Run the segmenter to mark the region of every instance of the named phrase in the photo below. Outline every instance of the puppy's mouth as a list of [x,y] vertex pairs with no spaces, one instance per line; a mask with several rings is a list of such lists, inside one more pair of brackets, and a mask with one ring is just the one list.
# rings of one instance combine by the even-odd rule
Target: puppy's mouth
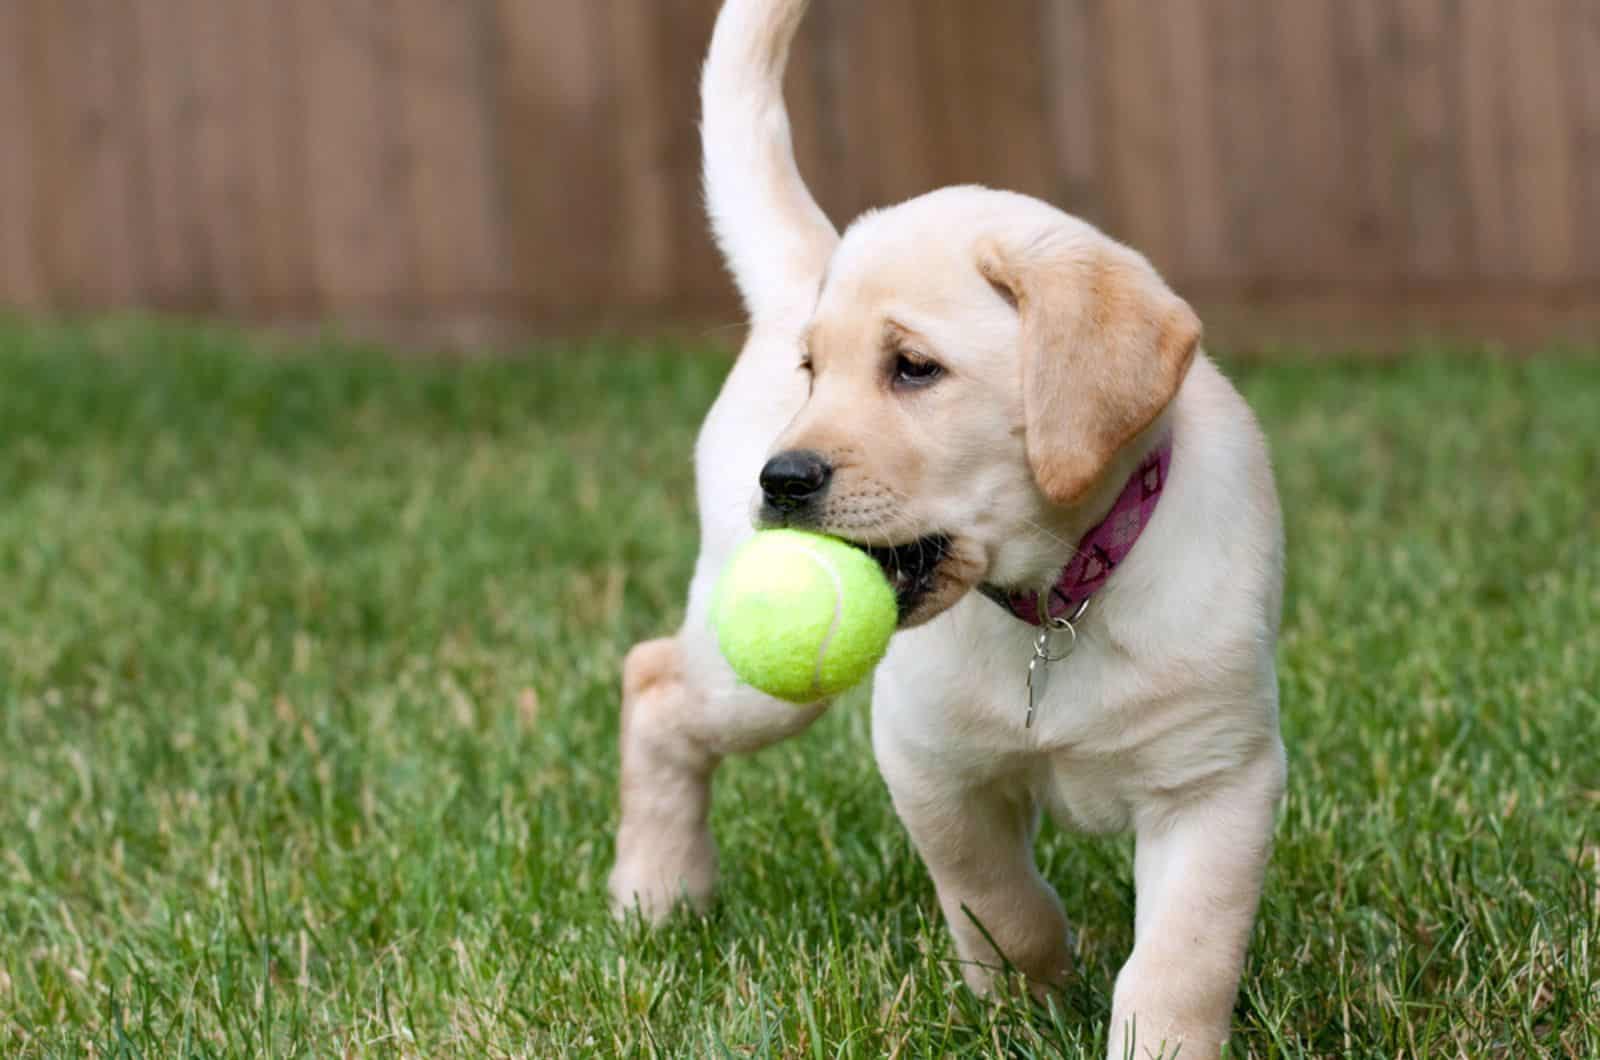
[[946,534],[932,534],[897,545],[879,545],[844,539],[846,543],[864,552],[879,564],[895,593],[899,618],[902,625],[918,612],[919,608],[939,586],[940,567],[952,553],[952,540]]

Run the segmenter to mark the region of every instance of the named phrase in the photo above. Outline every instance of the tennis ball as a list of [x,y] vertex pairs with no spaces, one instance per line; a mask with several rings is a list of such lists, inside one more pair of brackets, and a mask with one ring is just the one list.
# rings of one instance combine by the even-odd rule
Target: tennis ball
[[881,659],[899,618],[894,593],[877,563],[865,553],[833,538],[792,529],[758,532],[735,553],[719,580],[712,603],[711,620],[723,655],[741,680],[771,695],[797,703],[811,703],[836,694],[858,683]]

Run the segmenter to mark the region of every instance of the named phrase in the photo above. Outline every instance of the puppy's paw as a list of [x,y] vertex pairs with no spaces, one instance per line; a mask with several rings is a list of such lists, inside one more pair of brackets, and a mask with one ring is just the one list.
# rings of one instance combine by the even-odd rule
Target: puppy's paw
[[675,838],[619,834],[617,860],[608,879],[608,889],[613,915],[622,920],[637,913],[649,924],[660,924],[676,912],[702,913],[709,907],[714,893],[717,875],[715,847],[708,829],[701,829],[697,835],[682,835]]

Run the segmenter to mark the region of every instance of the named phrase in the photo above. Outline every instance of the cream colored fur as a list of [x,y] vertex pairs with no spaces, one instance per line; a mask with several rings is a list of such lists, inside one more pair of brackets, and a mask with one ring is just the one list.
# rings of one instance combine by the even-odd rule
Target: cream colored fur
[[[1109,1055],[1215,1057],[1226,1038],[1285,778],[1274,663],[1282,578],[1281,522],[1264,443],[1249,409],[1197,345],[1198,324],[1143,258],[1083,223],[1031,198],[979,188],[948,188],[861,218],[840,239],[815,205],[794,164],[779,84],[805,0],[729,0],[716,27],[703,83],[706,181],[712,223],[751,314],[751,335],[704,425],[695,456],[703,542],[680,632],[636,647],[625,662],[622,736],[622,816],[610,889],[615,905],[659,920],[680,902],[703,907],[715,887],[716,853],[707,825],[711,775],[723,756],[754,751],[805,729],[827,705],[797,708],[741,686],[722,661],[705,625],[710,586],[733,549],[752,532],[759,470],[771,452],[801,446],[825,453],[838,469],[815,526],[854,540],[898,543],[938,530],[955,542],[936,589],[896,635],[873,683],[873,744],[882,776],[935,884],[971,986],[987,992],[1005,960],[1041,994],[1071,970],[1067,918],[1030,849],[1042,812],[1069,828],[1137,834],[1135,945],[1115,984]],[[1034,725],[1025,729],[1025,670],[1034,631],[971,590],[980,580],[1007,586],[1046,586],[1143,456],[1168,431],[1174,443],[1170,480],[1151,524],[1080,623],[1077,649],[1053,671]],[[946,376],[910,394],[885,384],[884,365],[901,349],[938,360]],[[804,346],[814,370],[798,368]]]

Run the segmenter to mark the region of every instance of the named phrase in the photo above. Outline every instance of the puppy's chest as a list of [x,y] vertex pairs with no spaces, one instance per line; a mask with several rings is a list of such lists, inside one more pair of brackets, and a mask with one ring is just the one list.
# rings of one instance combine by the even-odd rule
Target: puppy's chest
[[[1141,748],[1127,724],[1130,706],[1118,692],[1117,665],[1091,651],[1048,665],[1049,675],[1044,695],[1036,701],[1033,722],[1016,735],[1025,753],[1036,755],[1038,798],[1059,826],[1097,833],[1122,831],[1130,827],[1134,811],[1134,792],[1143,767]],[[1021,691],[1025,703],[1028,687],[1024,676]]]
[[1105,753],[1126,749],[1127,690],[1137,682],[1134,669],[1100,644],[1085,639],[1079,647],[1054,659],[1037,658],[1031,642],[991,654],[989,676],[982,698],[985,723],[998,740],[1021,752],[1064,753],[1071,759],[1092,761]]
[[1023,626],[1014,644],[994,643],[980,659],[968,658],[959,670],[948,663],[949,656],[923,656],[924,665],[915,669],[917,690],[907,699],[919,707],[893,719],[896,725],[927,726],[912,742],[940,746],[940,755],[966,761],[980,772],[1027,775],[1035,796],[1062,826],[1098,833],[1126,828],[1132,813],[1131,802],[1144,757],[1137,725],[1128,724],[1137,705],[1129,703],[1124,690],[1136,683],[1125,662],[1088,640],[1079,651],[1044,666],[1043,682],[1036,667],[1033,677],[1033,718],[1029,721],[1031,640]]
[[1033,718],[1028,722],[1030,692],[1027,659],[1014,660],[995,674],[987,704],[987,726],[995,739],[1021,758],[1031,761],[1037,797],[1059,825],[1098,834],[1129,829],[1150,768],[1163,757],[1172,733],[1163,726],[1146,725],[1152,704],[1141,702],[1136,692],[1144,686],[1137,668],[1103,643],[1087,639],[1066,658],[1037,667],[1033,674]]
[[1059,755],[1051,758],[1042,778],[1042,790],[1038,794],[1040,801],[1058,826],[1093,833],[1121,832],[1131,828],[1134,814],[1133,802],[1124,789],[1126,774],[1110,759]]

